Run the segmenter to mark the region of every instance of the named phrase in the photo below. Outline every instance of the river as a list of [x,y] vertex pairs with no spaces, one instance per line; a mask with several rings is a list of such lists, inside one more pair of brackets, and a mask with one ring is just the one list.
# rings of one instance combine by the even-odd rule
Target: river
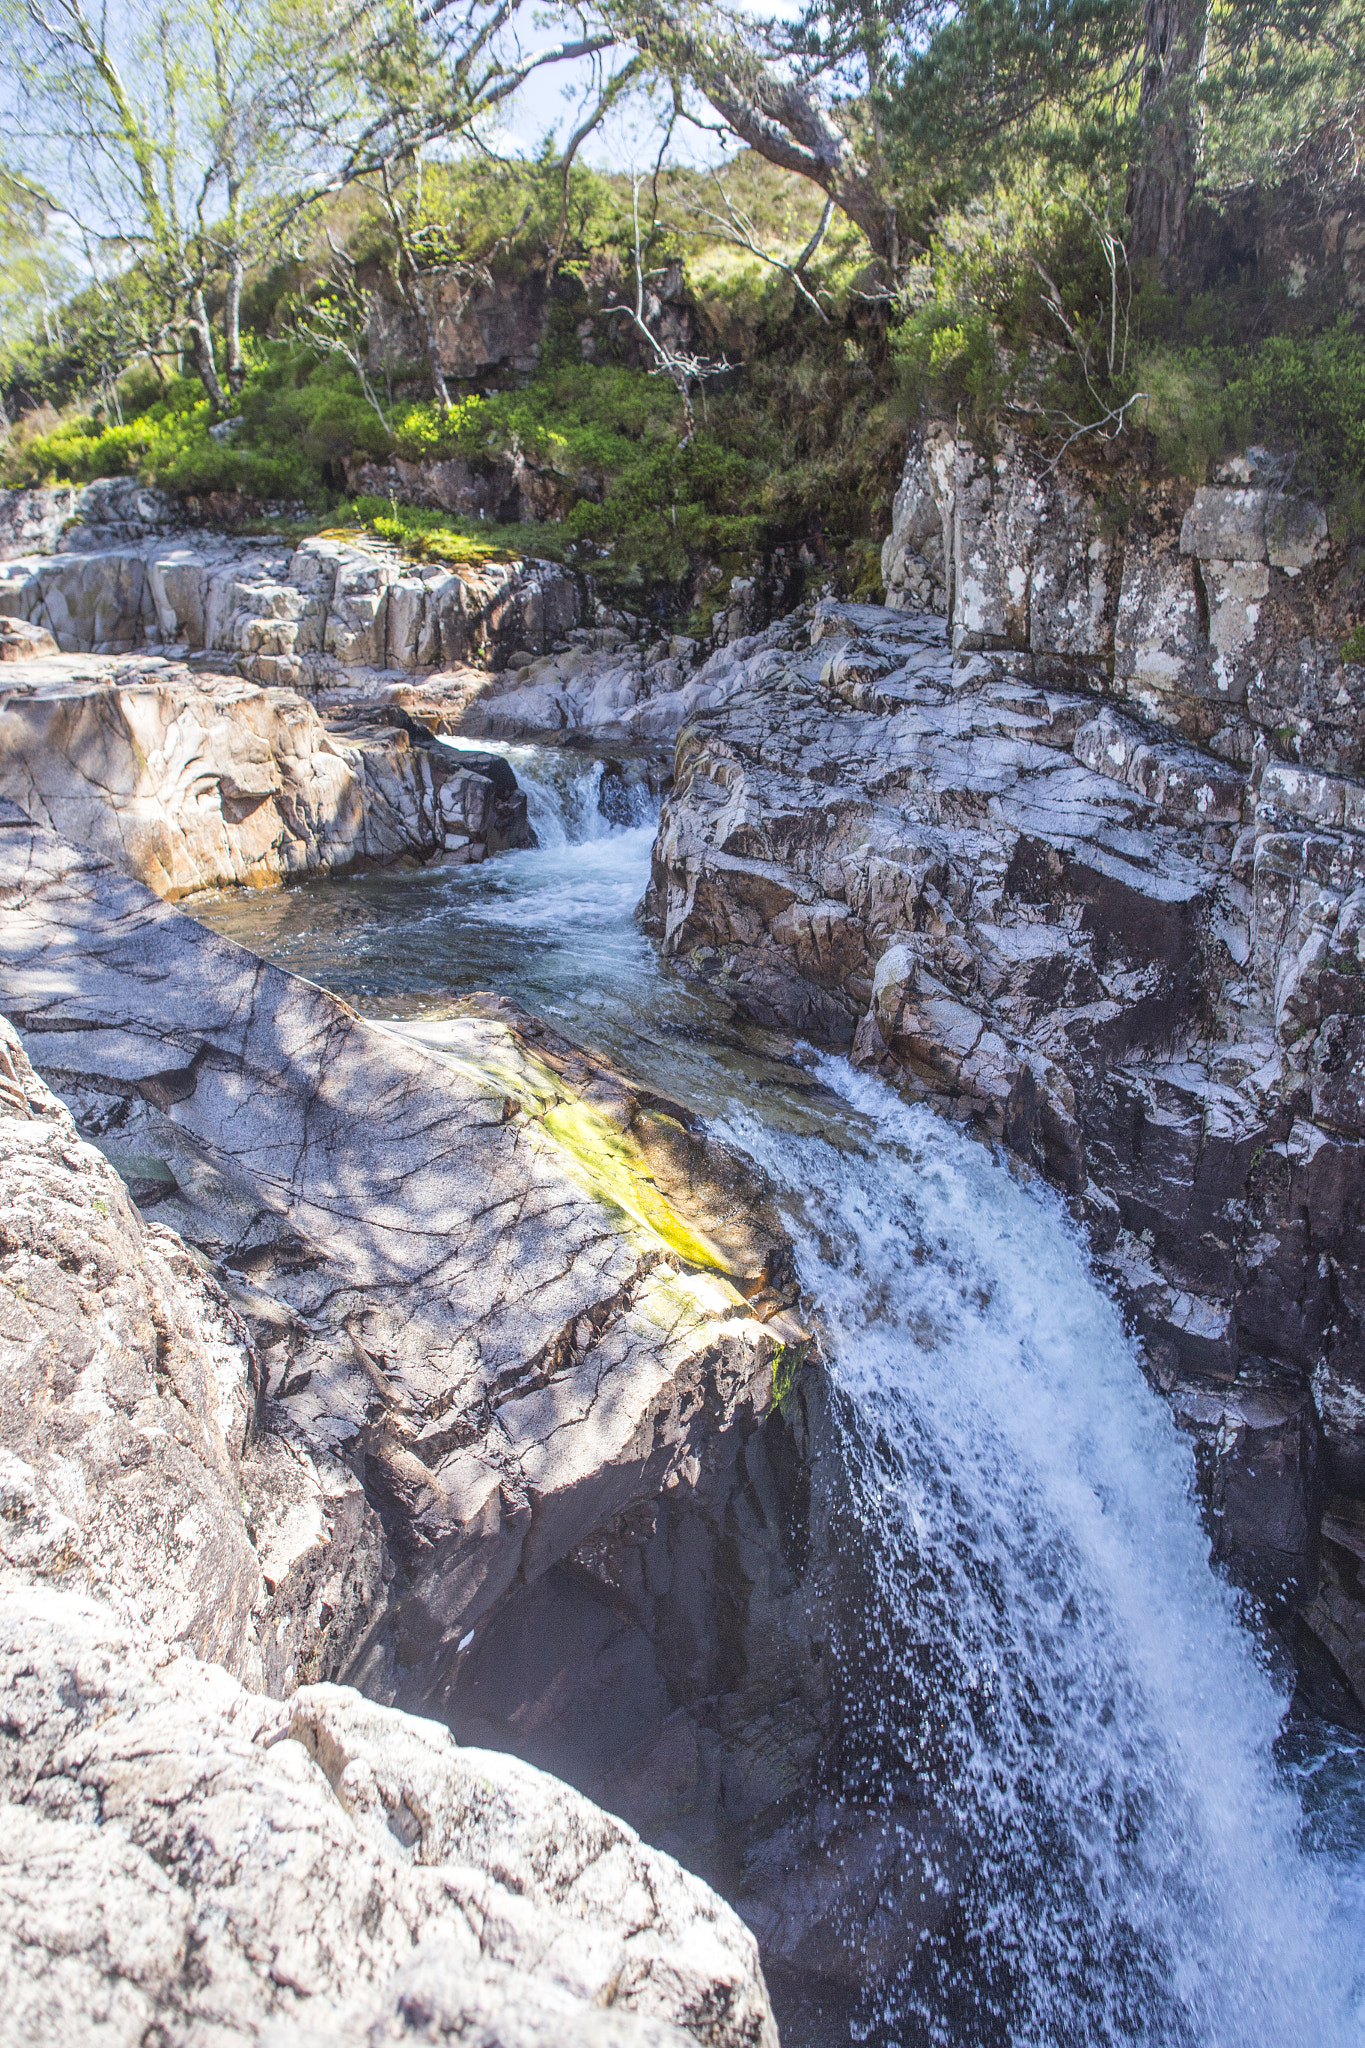
[[879,1984],[839,2036],[895,2048],[1092,2048],[1122,2042],[1173,2048],[1341,2048],[1365,2042],[1365,1752],[1347,1737],[1286,1719],[1287,1697],[1228,1589],[1213,1573],[1193,1497],[1193,1453],[1143,1376],[1131,1343],[1060,1203],[983,1146],[836,1059],[772,1046],[663,964],[632,915],[647,881],[654,822],[642,785],[629,824],[609,825],[597,805],[601,767],[578,756],[509,746],[540,845],[472,867],[390,871],[196,905],[204,921],[381,1018],[418,1018],[472,988],[497,988],[696,1107],[756,1159],[778,1187],[833,1374],[857,1418],[855,1516],[875,1568],[866,1637],[885,1644],[885,1685],[860,1704],[865,1748],[889,1801],[911,1780],[954,1815],[953,1847],[939,1862],[918,1842],[915,1882],[953,1902],[895,1982]]

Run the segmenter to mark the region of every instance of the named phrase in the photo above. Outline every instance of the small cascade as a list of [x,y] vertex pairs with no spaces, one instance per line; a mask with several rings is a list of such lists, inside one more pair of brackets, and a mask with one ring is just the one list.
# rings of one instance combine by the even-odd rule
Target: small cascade
[[[501,745],[495,750],[509,762],[527,799],[528,816],[540,849],[553,850],[605,838],[614,830],[652,825],[659,809],[641,765],[604,760],[573,751],[529,745]],[[488,744],[446,737],[440,743],[453,752],[488,752]]]

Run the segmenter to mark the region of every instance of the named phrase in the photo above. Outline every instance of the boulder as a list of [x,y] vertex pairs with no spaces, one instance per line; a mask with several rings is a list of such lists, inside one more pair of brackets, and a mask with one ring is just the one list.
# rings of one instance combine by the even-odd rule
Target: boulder
[[[144,1632],[221,1666],[252,1688],[285,1691],[302,1673],[330,1678],[343,1668],[385,1607],[384,1535],[353,1477],[294,1437],[277,1438],[261,1423],[256,1348],[222,1287],[164,1224],[144,1222],[114,1166],[78,1133],[68,1112],[34,1073],[12,1026],[0,1017],[0,1271],[5,1281],[0,1444],[3,1493],[0,1556],[33,1584],[80,1590],[107,1607],[122,1628]],[[331,1604],[315,1597],[319,1577],[346,1588]],[[254,1496],[266,1546],[242,1512]]]
[[78,666],[34,663],[0,702],[0,792],[77,844],[93,847],[168,898],[230,883],[261,885],[410,854],[464,861],[532,841],[522,792],[502,789],[439,749],[413,748],[404,732],[387,726],[347,739],[329,733],[308,701],[284,689],[265,689],[228,677],[155,662],[143,673],[82,675]]
[[0,1571],[0,1666],[8,1707],[0,1754],[5,1820],[0,1858],[7,2038],[21,2048],[142,2041],[347,2044],[476,2036],[529,2048],[776,2047],[777,2037],[752,1935],[707,1888],[568,1788],[509,1757],[458,1749],[445,1732],[330,1685],[302,1689],[282,1705],[246,1691],[223,1668],[181,1655],[69,1585],[39,1588],[18,1571]]
[[22,620],[0,616],[0,662],[13,663],[38,659],[59,653],[57,644],[51,633],[42,627],[31,625]]

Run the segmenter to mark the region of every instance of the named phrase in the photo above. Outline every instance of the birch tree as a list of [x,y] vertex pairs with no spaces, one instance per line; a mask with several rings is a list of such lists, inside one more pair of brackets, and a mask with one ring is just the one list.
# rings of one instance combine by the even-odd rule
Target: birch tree
[[[117,17],[85,0],[19,0],[9,9],[14,39],[6,61],[17,105],[16,146],[50,194],[94,269],[134,269],[142,278],[152,316],[139,340],[143,353],[183,352],[217,412],[227,411],[244,381],[239,308],[246,269],[267,251],[294,210],[309,169],[299,151],[320,128],[319,106],[329,50],[354,29],[356,18],[321,0],[181,0],[175,5],[136,5]],[[215,336],[209,294],[221,281],[220,333]]]

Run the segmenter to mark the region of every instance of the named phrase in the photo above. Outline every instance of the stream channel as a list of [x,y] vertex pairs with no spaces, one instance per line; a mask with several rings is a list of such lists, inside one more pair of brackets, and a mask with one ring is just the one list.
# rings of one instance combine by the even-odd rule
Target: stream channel
[[882,1670],[884,1689],[859,1704],[888,1801],[911,1778],[954,1818],[951,1852],[906,1841],[920,1898],[943,1896],[907,1962],[837,2010],[778,2001],[786,2048],[838,2042],[1077,2048],[1120,2042],[1187,2048],[1329,2048],[1365,2042],[1365,1752],[1349,1737],[1288,1717],[1286,1683],[1240,1620],[1237,1597],[1209,1570],[1189,1446],[1142,1375],[1133,1347],[1060,1204],[974,1140],[832,1057],[781,1058],[665,964],[633,919],[649,873],[654,814],[643,783],[628,791],[632,823],[609,824],[598,805],[603,767],[579,755],[508,746],[540,844],[475,866],[380,872],[268,894],[238,893],[195,906],[203,921],[378,1017],[415,1020],[471,989],[497,989],[695,1109],[756,1160],[777,1187],[833,1381],[859,1424],[850,1482],[871,1581],[862,1669]]

